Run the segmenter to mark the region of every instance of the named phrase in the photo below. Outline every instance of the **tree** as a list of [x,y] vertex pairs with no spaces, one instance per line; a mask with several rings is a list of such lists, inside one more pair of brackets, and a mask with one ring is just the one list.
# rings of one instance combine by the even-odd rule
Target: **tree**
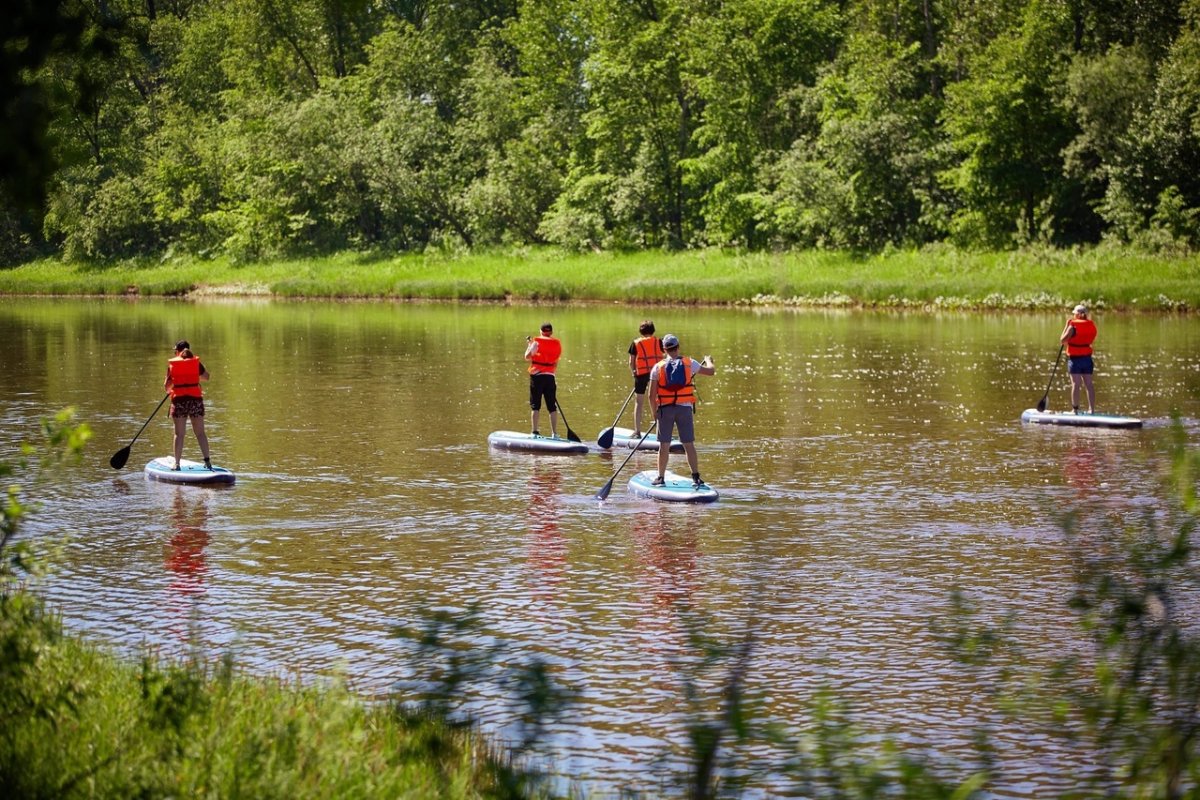
[[953,218],[953,233],[958,242],[1001,247],[1011,242],[1051,237],[1068,241],[1075,230],[1055,231],[1056,214],[1070,208],[1072,186],[1064,180],[1062,152],[1076,133],[1066,109],[1057,99],[1065,79],[1070,27],[1061,4],[1034,0],[1028,6],[1020,28],[1000,35],[969,64],[970,77],[947,87],[944,125],[961,160],[958,165],[944,173],[946,184],[960,195],[963,207]]

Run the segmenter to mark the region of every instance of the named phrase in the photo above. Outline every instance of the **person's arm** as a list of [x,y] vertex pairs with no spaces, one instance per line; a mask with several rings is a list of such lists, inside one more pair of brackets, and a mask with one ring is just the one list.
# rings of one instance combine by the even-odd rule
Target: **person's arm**
[[1075,329],[1071,324],[1071,320],[1068,320],[1060,337],[1060,343],[1065,344],[1069,339],[1073,337],[1075,333]]
[[206,368],[204,367],[203,362],[200,362],[199,367],[200,367],[199,378],[200,381],[206,381],[210,380],[210,375]]
[[538,343],[531,338],[533,337],[527,337],[528,345],[524,356],[525,360],[532,360],[538,349]]
[[164,380],[163,387],[164,392],[169,391],[172,384],[169,367]]
[[636,347],[632,344],[629,351],[629,367],[632,375],[637,376],[637,362]]
[[658,383],[657,379],[659,366],[655,365],[651,370],[649,377],[648,391],[647,394],[652,419],[657,419],[659,398],[658,397]]
[[710,376],[715,375],[715,367],[711,355],[706,355],[703,362],[695,362],[693,358],[694,365],[693,369],[701,375]]

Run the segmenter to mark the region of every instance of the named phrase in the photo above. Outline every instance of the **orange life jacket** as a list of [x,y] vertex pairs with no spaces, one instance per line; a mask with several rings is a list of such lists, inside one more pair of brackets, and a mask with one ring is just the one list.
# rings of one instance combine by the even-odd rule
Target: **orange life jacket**
[[635,339],[636,376],[641,376],[649,374],[654,364],[662,360],[664,352],[659,338],[652,336]]
[[201,397],[202,393],[200,386],[200,359],[194,356],[190,358],[175,357],[168,360],[168,373],[171,384],[169,391],[172,398],[184,396]]
[[533,338],[537,345],[537,349],[531,357],[531,365],[529,369],[529,374],[554,374],[562,350],[560,341],[554,337],[538,336]]
[[1087,356],[1092,354],[1091,344],[1096,337],[1097,331],[1095,323],[1087,319],[1080,320],[1072,319],[1068,324],[1074,328],[1074,333],[1066,342],[1068,356]]
[[669,386],[667,382],[668,378],[667,369],[673,358],[662,362],[658,372],[657,383],[658,404],[662,406],[686,404],[695,405],[695,397],[691,359],[685,356],[680,356],[685,374],[685,384],[680,386]]

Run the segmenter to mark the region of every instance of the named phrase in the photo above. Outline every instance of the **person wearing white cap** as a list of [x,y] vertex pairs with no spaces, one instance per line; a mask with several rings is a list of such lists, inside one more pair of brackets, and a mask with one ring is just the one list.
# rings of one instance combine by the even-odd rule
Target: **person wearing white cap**
[[698,459],[694,444],[694,406],[695,402],[694,379],[696,375],[714,376],[715,369],[711,356],[705,356],[703,363],[679,354],[679,338],[672,334],[668,334],[661,339],[666,357],[651,368],[649,383],[649,400],[652,414],[658,422],[659,449],[657,466],[658,474],[652,485],[664,485],[673,429],[678,427],[679,439],[684,448],[691,471],[694,486],[698,488],[703,485],[698,466]]
[[1088,317],[1088,309],[1086,305],[1080,304],[1074,307],[1072,317],[1068,320],[1059,341],[1066,346],[1068,358],[1068,373],[1072,381],[1071,400],[1074,413],[1079,414],[1081,386],[1086,388],[1088,414],[1095,414],[1095,393],[1093,381],[1094,366],[1092,344],[1097,334],[1096,324]]

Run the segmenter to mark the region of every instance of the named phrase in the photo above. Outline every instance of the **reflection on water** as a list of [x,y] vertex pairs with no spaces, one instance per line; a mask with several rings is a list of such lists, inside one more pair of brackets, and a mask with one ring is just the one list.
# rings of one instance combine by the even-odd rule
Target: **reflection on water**
[[173,531],[165,549],[164,566],[170,574],[167,603],[169,617],[179,617],[182,623],[174,627],[172,632],[181,639],[185,639],[188,633],[186,624],[206,590],[207,564],[205,550],[209,542],[207,505],[210,492],[196,487],[171,486],[171,522]]
[[[587,442],[608,425],[628,394],[626,339],[647,310],[337,304],[98,303],[0,300],[0,449],[36,436],[37,418],[73,403],[95,431],[93,458],[35,490],[46,507],[28,526],[28,535],[65,537],[67,554],[46,591],[72,627],[127,649],[188,647],[190,634],[213,655],[229,650],[252,669],[314,676],[338,669],[368,693],[410,678],[391,629],[420,621],[423,609],[482,607],[488,635],[509,645],[507,659],[542,657],[583,692],[569,724],[555,725],[549,747],[558,764],[596,789],[656,786],[655,760],[686,746],[678,710],[685,670],[698,658],[690,625],[706,619],[704,634],[732,643],[752,621],[757,643],[746,692],[768,718],[798,729],[815,689],[828,685],[852,703],[871,730],[895,733],[910,745],[966,756],[977,726],[988,725],[998,741],[1003,796],[1038,797],[1061,788],[1085,765],[1054,741],[1013,725],[989,707],[986,684],[959,668],[938,645],[930,624],[946,615],[950,588],[961,585],[992,622],[1013,614],[1023,649],[1043,661],[1080,645],[1064,609],[1070,561],[1055,518],[1077,509],[1080,529],[1099,538],[1106,524],[1134,522],[1152,503],[1151,475],[1171,410],[1181,410],[1195,437],[1200,409],[1200,319],[1103,319],[1105,352],[1097,382],[1103,410],[1147,417],[1144,431],[1061,430],[1016,422],[1041,397],[1062,324],[1058,317],[654,309],[655,324],[714,356],[720,372],[706,384],[696,430],[704,475],[723,495],[713,507],[681,508],[629,496],[626,477],[654,465],[655,453],[634,454],[604,505],[592,499],[626,454],[549,458],[487,450],[488,431],[520,428],[528,414],[523,334],[550,315],[566,346],[558,384],[574,430]],[[127,469],[114,475],[106,460],[140,426],[158,401],[164,348],[184,335],[201,349],[214,379],[205,388],[214,457],[238,471],[240,483],[226,491],[146,483],[139,465],[170,450],[170,421],[156,420],[137,441]],[[510,708],[485,694],[477,704],[487,729],[504,734],[512,724]],[[1051,389],[1051,409],[1066,403],[1066,384]]]

